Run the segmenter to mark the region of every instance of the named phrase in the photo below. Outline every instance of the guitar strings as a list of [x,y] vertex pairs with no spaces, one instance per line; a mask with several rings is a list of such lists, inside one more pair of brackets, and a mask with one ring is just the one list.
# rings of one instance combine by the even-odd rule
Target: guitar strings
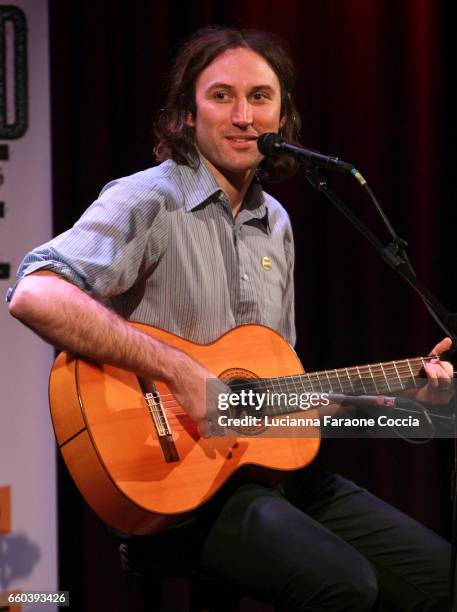
[[[181,406],[172,393],[160,395],[159,403],[155,403],[155,406],[164,408],[169,410],[175,407],[181,407]],[[293,387],[289,387],[286,389],[282,386],[278,386],[276,390],[274,386],[272,388],[272,393],[275,393],[275,391],[280,391],[281,393],[285,393],[288,391],[296,392],[299,389]],[[268,404],[269,408],[273,404]],[[412,386],[408,388],[413,388]]]
[[[418,368],[424,368],[425,362],[439,357],[435,355],[427,355],[429,356],[383,363],[328,370],[318,372],[298,374],[282,377],[251,379],[238,383],[233,384],[230,388],[231,392],[236,392],[237,389],[245,389],[247,384],[256,389],[265,390],[267,386],[272,386],[272,393],[278,392],[282,393],[316,392],[314,385],[319,384],[321,394],[327,387],[322,385],[321,378],[327,379],[324,385],[330,384],[327,392],[333,392],[335,387],[343,392],[355,392],[354,382],[359,391],[379,393],[379,387],[384,392],[391,392],[416,387],[416,377],[420,370]],[[175,408],[181,409],[181,416],[185,415],[189,418],[172,393],[159,394],[158,402],[154,401],[154,407],[149,406],[150,414],[164,420],[166,415],[161,413],[161,409],[165,409],[173,413]],[[407,382],[415,382],[408,387],[402,386]],[[274,410],[275,406],[268,403],[268,408]],[[286,409],[290,411],[290,405]],[[454,372],[453,377],[457,376]]]
[[[431,361],[435,356],[428,356],[414,359],[395,362],[389,362],[393,365],[374,364],[367,366],[357,366],[349,368],[329,370],[318,372],[270,378],[248,379],[242,382],[233,384],[230,389],[234,391],[245,388],[247,380],[249,385],[280,385],[286,389],[296,391],[299,385],[307,385],[311,388],[305,390],[314,391],[313,383],[319,383],[322,393],[327,386],[322,387],[321,379],[326,378],[325,385],[330,382],[332,392],[336,383],[338,390],[350,390],[349,386],[353,389],[354,383],[373,387],[385,385],[387,391],[392,389],[403,390],[404,388],[402,383],[416,380],[417,375],[412,370],[411,365],[424,365],[425,360]],[[351,379],[350,371],[357,371],[357,378]],[[163,399],[168,396],[174,397],[172,393],[160,395]],[[373,372],[377,367],[379,373]],[[457,373],[452,376],[456,377]]]
[[[297,390],[300,384],[304,391],[314,391],[313,383],[319,382],[317,378],[312,380],[305,375],[298,375],[290,378],[285,377],[273,378],[246,379],[246,382],[241,383],[230,386],[231,391],[246,389],[246,384],[252,387],[263,388],[269,384],[280,388]],[[396,376],[390,380],[384,377],[370,377],[365,378],[361,377],[358,380],[360,384],[366,383],[368,387],[374,388],[376,382],[381,383],[379,386],[385,385],[385,390],[404,390],[407,388],[412,388],[418,385],[412,385],[409,387],[404,387],[399,384],[400,379]],[[334,383],[328,391],[335,391],[335,386],[340,390],[350,390],[352,381],[348,380],[344,380],[341,376],[330,375],[328,378]],[[408,374],[408,377],[401,378],[401,382],[415,381],[418,379]],[[175,396],[171,393],[161,395],[162,398],[169,396]],[[322,387],[320,391],[323,392],[328,387]],[[429,380],[424,377],[420,379],[424,381]],[[457,373],[454,373],[453,378],[457,377]]]

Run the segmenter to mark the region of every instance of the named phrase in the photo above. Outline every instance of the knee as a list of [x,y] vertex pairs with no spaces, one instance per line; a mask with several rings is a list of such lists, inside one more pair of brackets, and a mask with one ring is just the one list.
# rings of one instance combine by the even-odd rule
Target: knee
[[279,610],[286,612],[327,612],[368,612],[373,610],[378,599],[378,586],[375,571],[368,561],[363,560],[357,566],[348,567],[335,572],[334,568],[330,570],[326,577],[314,582],[310,580],[309,573],[298,573],[291,579],[281,594],[279,605]]

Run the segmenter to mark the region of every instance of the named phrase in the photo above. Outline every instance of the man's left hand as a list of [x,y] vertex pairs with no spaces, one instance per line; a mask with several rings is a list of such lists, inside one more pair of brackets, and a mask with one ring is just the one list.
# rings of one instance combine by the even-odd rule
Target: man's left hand
[[437,357],[451,348],[452,342],[450,338],[443,338],[432,350],[429,354],[438,356],[429,360],[424,367],[428,380],[427,384],[416,392],[414,398],[415,400],[425,402],[437,404],[447,404],[450,400],[453,394],[453,367],[451,363],[447,361],[442,361]]

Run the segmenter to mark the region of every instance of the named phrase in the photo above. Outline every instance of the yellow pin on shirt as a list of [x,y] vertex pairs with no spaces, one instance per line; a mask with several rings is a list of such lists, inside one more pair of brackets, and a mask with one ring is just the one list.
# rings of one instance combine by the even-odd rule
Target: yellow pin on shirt
[[265,256],[262,259],[262,265],[265,270],[270,271],[271,269],[271,261],[269,257]]

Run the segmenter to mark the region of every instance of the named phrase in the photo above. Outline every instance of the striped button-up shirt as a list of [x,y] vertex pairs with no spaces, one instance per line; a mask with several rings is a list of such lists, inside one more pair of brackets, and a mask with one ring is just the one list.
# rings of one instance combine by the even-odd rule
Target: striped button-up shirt
[[293,345],[295,341],[293,287],[293,238],[288,214],[276,200],[264,192],[257,181],[253,181],[238,215],[233,219],[228,199],[204,163],[196,169],[169,160],[158,166],[109,183],[72,228],[29,253],[20,266],[17,279],[38,270],[49,269],[64,277],[129,320],[151,324],[198,343],[211,342],[233,327],[246,323],[259,323],[275,329]]

